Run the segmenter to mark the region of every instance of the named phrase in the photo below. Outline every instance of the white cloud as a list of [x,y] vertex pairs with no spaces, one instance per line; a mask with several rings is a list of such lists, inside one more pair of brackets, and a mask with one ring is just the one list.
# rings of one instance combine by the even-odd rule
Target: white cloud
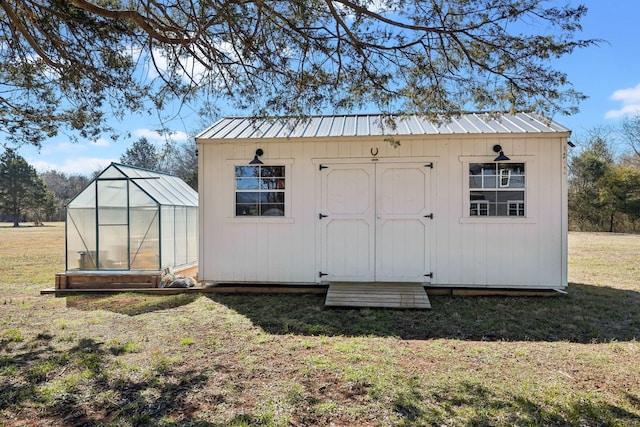
[[103,138],[99,138],[96,140],[91,142],[91,145],[101,147],[108,147],[112,144],[111,143],[108,139]]
[[611,99],[622,103],[622,108],[608,111],[604,114],[606,119],[615,119],[630,115],[640,114],[640,83],[634,87],[622,89],[616,91],[612,94]]
[[189,140],[189,136],[187,133],[180,131],[171,132],[169,135],[162,135],[155,131],[154,130],[141,128],[134,131],[133,133],[137,138],[144,137],[150,142],[157,145],[161,145],[167,142],[181,142]]

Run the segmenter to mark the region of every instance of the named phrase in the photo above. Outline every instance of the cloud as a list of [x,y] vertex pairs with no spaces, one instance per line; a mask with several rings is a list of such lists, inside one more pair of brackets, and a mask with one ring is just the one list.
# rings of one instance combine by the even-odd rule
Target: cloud
[[630,115],[640,114],[640,83],[634,87],[622,89],[615,91],[610,98],[615,101],[618,101],[622,103],[622,108],[608,111],[605,115],[605,119],[615,119]]
[[44,172],[54,170],[68,174],[89,175],[96,171],[100,171],[104,169],[112,162],[117,162],[119,159],[91,157],[78,157],[64,160],[62,164],[58,164],[44,160],[27,160],[30,165],[40,172]]
[[101,147],[108,147],[112,144],[111,143],[108,139],[103,138],[99,138],[96,140],[91,142],[91,145]]
[[134,131],[133,133],[137,138],[144,137],[150,142],[157,145],[161,145],[167,142],[181,142],[189,140],[189,136],[187,133],[180,131],[171,132],[169,135],[162,135],[154,130],[141,128]]

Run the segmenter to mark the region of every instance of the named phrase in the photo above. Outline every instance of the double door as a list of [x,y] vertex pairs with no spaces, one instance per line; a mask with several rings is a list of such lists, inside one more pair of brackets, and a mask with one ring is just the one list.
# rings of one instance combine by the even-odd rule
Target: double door
[[321,164],[322,197],[320,218],[321,222],[321,263],[324,280],[335,281],[428,282],[431,276],[430,265],[430,238],[433,215],[431,203],[431,176],[433,164],[429,163],[370,163],[357,164]]

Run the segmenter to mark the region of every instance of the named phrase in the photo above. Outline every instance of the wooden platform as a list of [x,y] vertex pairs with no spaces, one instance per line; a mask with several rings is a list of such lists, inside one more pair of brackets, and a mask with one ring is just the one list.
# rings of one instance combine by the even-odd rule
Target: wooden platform
[[430,302],[423,286],[419,283],[356,283],[339,282],[335,283],[330,282],[325,301],[325,306],[357,307],[411,308],[426,309],[431,308]]

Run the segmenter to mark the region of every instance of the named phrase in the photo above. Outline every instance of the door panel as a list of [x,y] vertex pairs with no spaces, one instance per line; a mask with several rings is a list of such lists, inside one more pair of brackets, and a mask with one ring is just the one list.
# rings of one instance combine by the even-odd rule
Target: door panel
[[425,274],[429,273],[428,252],[428,219],[424,216],[429,214],[429,174],[431,169],[425,168],[423,164],[378,164],[376,172],[377,208],[376,237],[376,281],[402,281],[421,282],[425,281]]
[[328,216],[322,220],[322,267],[328,274],[327,279],[337,281],[374,281],[374,248],[375,212],[374,197],[375,172],[374,165],[364,164],[362,165],[334,165],[324,172],[323,179],[322,200],[323,214]]
[[430,214],[430,168],[425,168],[423,163],[330,165],[322,174],[322,214],[327,216],[322,219],[322,271],[329,275],[325,279],[336,281],[399,281],[422,282],[427,280],[424,275],[430,273],[429,228],[431,219],[424,217]]

